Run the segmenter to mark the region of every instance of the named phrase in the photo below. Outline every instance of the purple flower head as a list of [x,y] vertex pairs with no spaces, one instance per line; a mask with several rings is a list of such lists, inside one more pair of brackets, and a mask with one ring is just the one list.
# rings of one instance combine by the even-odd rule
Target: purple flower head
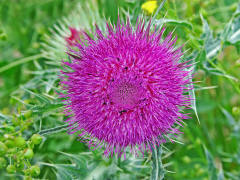
[[86,140],[90,147],[99,148],[104,147],[106,156],[113,155],[114,152],[120,156],[126,152],[126,149],[135,154],[148,150],[165,142],[167,138],[171,140],[171,137],[181,133],[176,127],[176,125],[181,125],[182,120],[190,117],[182,112],[183,107],[189,107],[191,98],[187,93],[191,84],[191,72],[185,68],[188,68],[187,62],[180,62],[183,55],[182,48],[173,47],[176,41],[171,32],[163,39],[164,28],[151,31],[151,22],[146,28],[143,20],[138,20],[136,26],[132,27],[129,22],[125,24],[118,21],[117,26],[106,25],[107,32],[101,31],[97,26],[94,34],[90,35],[83,32],[85,39],[75,44],[74,50],[69,51],[71,62],[63,62],[64,65],[71,69],[62,73],[61,78],[61,84],[66,93],[60,94],[64,99],[67,115],[71,115],[67,121],[69,124],[69,132],[74,133],[78,133],[81,140]]

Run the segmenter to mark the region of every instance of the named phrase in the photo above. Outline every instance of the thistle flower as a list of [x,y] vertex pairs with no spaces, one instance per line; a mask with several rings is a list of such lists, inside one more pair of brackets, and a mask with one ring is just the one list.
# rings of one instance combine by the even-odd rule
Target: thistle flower
[[177,39],[172,37],[172,33],[168,34],[164,40],[163,38],[164,28],[151,31],[151,21],[146,28],[145,23],[141,20],[137,20],[136,27],[132,27],[129,21],[125,24],[119,21],[116,26],[106,24],[106,32],[101,31],[97,26],[94,34],[90,35],[85,32],[84,37],[85,40],[81,40],[68,52],[71,62],[63,62],[64,67],[70,69],[61,72],[61,86],[65,92],[60,95],[64,98],[66,112],[70,117],[67,121],[69,124],[69,132],[73,134],[77,132],[81,140],[87,142],[89,147],[100,148],[104,147],[106,156],[113,155],[114,152],[120,156],[125,153],[127,148],[131,152],[138,155],[139,151],[143,153],[148,150],[163,143],[180,133],[176,125],[181,125],[182,120],[190,117],[182,112],[183,107],[189,107],[191,99],[187,92],[191,83],[191,75],[190,71],[186,70],[187,62],[181,62],[183,54],[182,47],[178,48],[173,47]]
[[81,36],[82,36],[82,32],[77,30],[76,28],[71,27],[69,28],[71,35],[65,38],[66,41],[69,46],[72,46],[79,41]]

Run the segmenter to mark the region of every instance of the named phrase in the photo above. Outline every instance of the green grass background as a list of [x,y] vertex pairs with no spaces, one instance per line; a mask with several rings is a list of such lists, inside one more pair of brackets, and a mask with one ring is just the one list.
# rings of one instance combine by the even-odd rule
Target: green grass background
[[[164,146],[169,149],[162,161],[166,171],[165,180],[183,180],[232,179],[240,180],[240,115],[237,111],[240,107],[240,52],[239,34],[236,38],[237,42],[230,42],[224,38],[220,38],[220,50],[211,58],[206,57],[207,51],[218,39],[228,24],[234,23],[239,32],[240,22],[231,22],[233,18],[240,20],[238,14],[234,15],[237,10],[239,0],[167,0],[157,17],[175,20],[167,24],[169,30],[176,28],[175,32],[179,38],[177,44],[186,43],[185,50],[189,49],[187,55],[194,54],[196,63],[194,81],[197,81],[195,90],[197,111],[200,121],[200,125],[193,110],[189,110],[193,119],[185,121],[185,127],[180,129],[185,133],[177,139],[184,144],[168,143]],[[44,101],[42,97],[47,93],[51,96],[55,96],[54,90],[46,91],[46,87],[35,83],[30,83],[29,88],[33,93],[29,93],[21,86],[34,80],[42,80],[49,83],[53,75],[46,70],[58,68],[53,65],[48,65],[45,58],[34,58],[28,62],[25,58],[41,54],[42,44],[45,34],[51,35],[49,29],[59,20],[69,15],[79,2],[84,4],[84,1],[70,0],[0,0],[0,69],[10,64],[23,59],[23,63],[8,69],[0,73],[0,106],[1,114],[13,117],[17,114],[24,114],[29,108],[15,98],[20,99],[31,106],[34,110],[31,116],[25,119],[31,119],[33,123],[22,133],[27,139],[31,134],[38,133],[40,123],[43,130],[63,124],[63,116],[58,108],[56,99],[49,98],[49,102],[55,106],[44,107]],[[51,164],[70,164],[71,160],[58,151],[74,154],[89,151],[84,144],[77,141],[75,136],[70,136],[63,132],[59,133],[47,136],[42,144],[35,149],[35,156],[31,163],[45,162]],[[117,20],[118,9],[128,11],[141,12],[140,5],[145,1],[105,0],[96,0],[100,14],[113,22]],[[149,179],[151,173],[136,169],[130,170],[122,164],[117,163],[123,170],[123,175],[117,171],[109,175],[95,176],[96,179],[138,179]],[[39,178],[56,179],[58,170],[66,167],[41,165],[41,173]],[[112,160],[102,160],[101,152],[96,151],[86,160],[99,165],[103,161],[104,167],[110,165]],[[7,176],[4,170],[0,170],[0,179],[16,178],[21,179],[22,175]],[[209,25],[210,30],[203,26],[202,16]],[[210,42],[209,33],[212,31],[213,38]],[[82,168],[82,172],[89,170]],[[136,171],[143,172],[137,175]],[[57,80],[52,81],[57,85]],[[35,79],[38,71],[37,79]]]

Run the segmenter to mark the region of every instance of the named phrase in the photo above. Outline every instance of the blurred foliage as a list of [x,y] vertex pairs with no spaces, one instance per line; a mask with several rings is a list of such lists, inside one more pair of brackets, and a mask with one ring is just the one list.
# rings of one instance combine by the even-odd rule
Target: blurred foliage
[[[69,136],[65,131],[62,103],[55,93],[59,91],[58,84],[59,62],[68,57],[64,54],[65,44],[65,38],[70,35],[69,26],[82,30],[91,31],[96,22],[102,29],[105,19],[116,23],[119,11],[122,17],[129,14],[132,21],[136,21],[137,16],[142,13],[149,17],[141,8],[145,0],[70,0],[46,0],[42,1],[32,0],[0,0],[0,7],[0,111],[0,179],[22,179],[24,174],[26,180],[39,174],[38,178],[45,179],[146,179],[191,179],[195,180],[222,179],[236,180],[240,179],[240,58],[240,5],[238,0],[167,0],[153,21],[158,26],[165,25],[168,31],[174,30],[178,38],[177,44],[185,43],[186,59],[193,59],[195,63],[194,71],[195,93],[196,99],[194,103],[200,121],[200,125],[192,110],[188,110],[192,115],[192,120],[185,121],[186,125],[181,130],[185,133],[176,139],[184,144],[168,143],[158,149],[151,154],[146,152],[144,157],[133,157],[128,153],[126,159],[119,159],[114,156],[111,160],[102,156],[102,150],[89,151],[85,144],[79,142],[74,134]],[[24,146],[11,145],[10,141],[14,141],[17,138],[24,138]],[[33,147],[34,141],[37,145],[38,140],[34,139],[39,134],[44,137],[38,146]],[[19,165],[19,160],[24,160],[23,165]],[[162,1],[157,1],[159,6]]]

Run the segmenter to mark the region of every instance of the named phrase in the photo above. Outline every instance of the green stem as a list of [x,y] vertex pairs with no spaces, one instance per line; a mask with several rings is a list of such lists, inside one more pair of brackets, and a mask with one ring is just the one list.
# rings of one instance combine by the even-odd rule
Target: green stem
[[161,158],[162,152],[162,148],[161,144],[159,147],[154,148],[152,144],[151,146],[152,150],[152,167],[151,180],[163,180],[165,172],[162,162]]
[[30,164],[29,160],[25,159],[24,158],[26,166],[29,168],[31,167],[31,162]]
[[59,126],[57,127],[44,130],[43,130],[37,133],[40,135],[47,135],[56,133],[66,130],[69,125],[70,124],[66,124],[66,125]]
[[167,0],[163,0],[159,6],[152,19],[153,22],[156,18],[156,17],[160,11],[166,1]]
[[15,61],[11,63],[6,65],[7,66],[0,67],[0,73],[4,72],[5,71],[21,64],[22,64],[32,61],[36,59],[38,59],[44,56],[42,55],[44,54],[39,54],[37,55],[36,55],[20,59]]

